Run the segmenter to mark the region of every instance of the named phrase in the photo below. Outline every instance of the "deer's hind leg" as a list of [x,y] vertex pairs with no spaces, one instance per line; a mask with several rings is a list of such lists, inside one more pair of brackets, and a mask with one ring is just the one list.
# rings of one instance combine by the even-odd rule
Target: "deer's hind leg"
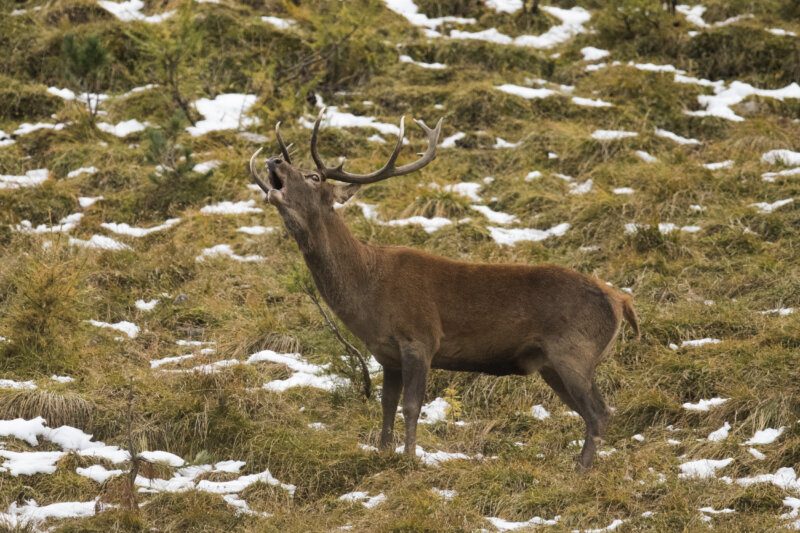
[[545,380],[565,403],[582,417],[586,425],[585,441],[580,457],[579,466],[585,469],[591,468],[598,444],[605,433],[610,419],[610,413],[595,384],[590,372],[588,377],[573,366],[556,361],[551,365],[539,370]]

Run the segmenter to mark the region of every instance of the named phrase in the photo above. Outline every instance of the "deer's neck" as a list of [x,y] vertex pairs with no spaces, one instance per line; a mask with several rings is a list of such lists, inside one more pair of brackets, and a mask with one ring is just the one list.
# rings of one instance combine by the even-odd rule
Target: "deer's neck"
[[318,227],[312,227],[304,243],[298,241],[306,263],[323,298],[344,323],[358,311],[361,298],[370,287],[370,273],[374,266],[374,259],[370,247],[363,245],[355,239],[340,217],[333,210],[320,217]]

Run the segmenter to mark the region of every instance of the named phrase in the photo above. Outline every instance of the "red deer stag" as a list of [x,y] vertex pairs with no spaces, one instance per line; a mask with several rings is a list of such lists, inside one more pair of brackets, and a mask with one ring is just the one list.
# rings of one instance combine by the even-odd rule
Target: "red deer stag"
[[[396,410],[402,390],[406,454],[415,454],[417,423],[423,401],[427,374],[431,368],[488,373],[493,375],[530,374],[537,371],[568,407],[579,413],[586,423],[586,437],[578,467],[590,468],[597,446],[609,424],[610,412],[593,378],[595,368],[612,348],[624,317],[639,335],[639,324],[630,298],[586,275],[557,266],[547,265],[470,264],[437,257],[410,248],[370,246],[355,239],[334,209],[334,202],[345,202],[364,184],[411,173],[433,161],[442,121],[433,129],[416,120],[427,136],[428,148],[416,162],[394,166],[402,146],[404,127],[401,119],[397,144],[385,167],[366,175],[352,174],[339,167],[326,167],[317,151],[318,131],[324,108],[313,127],[309,150],[317,168],[313,171],[294,165],[276,124],[275,133],[283,157],[267,159],[267,180],[259,175],[255,161],[260,149],[249,160],[252,177],[278,211],[290,235],[296,240],[321,295],[342,322],[367,346],[384,368],[382,403],[383,416],[380,449],[391,447]],[[335,186],[328,179],[349,183]]]

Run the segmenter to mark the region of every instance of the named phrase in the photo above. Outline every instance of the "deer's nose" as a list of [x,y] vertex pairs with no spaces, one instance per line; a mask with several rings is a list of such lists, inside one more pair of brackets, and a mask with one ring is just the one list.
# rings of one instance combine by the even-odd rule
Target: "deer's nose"
[[282,164],[283,163],[282,159],[278,158],[279,157],[275,157],[267,160],[267,166],[269,170],[274,171],[276,167]]

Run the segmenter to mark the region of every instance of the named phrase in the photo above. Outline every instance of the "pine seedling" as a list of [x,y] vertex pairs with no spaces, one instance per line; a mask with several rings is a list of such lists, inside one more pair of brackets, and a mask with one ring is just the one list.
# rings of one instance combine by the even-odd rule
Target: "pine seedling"
[[[154,184],[161,184],[164,178],[175,180],[181,180],[191,172],[196,163],[192,156],[192,148],[179,143],[179,137],[187,120],[182,110],[178,110],[159,128],[150,128],[146,130],[147,144],[146,158],[149,163],[157,165],[157,173],[152,173],[148,176]],[[204,177],[210,176],[211,170]]]
[[65,36],[62,42],[62,52],[65,57],[65,67],[67,71],[67,76],[79,91],[86,94],[86,104],[93,124],[98,111],[100,102],[98,92],[101,79],[104,73],[104,69],[110,61],[110,55],[106,49],[100,42],[98,35],[90,35],[81,42],[77,42],[75,35],[70,33]]

